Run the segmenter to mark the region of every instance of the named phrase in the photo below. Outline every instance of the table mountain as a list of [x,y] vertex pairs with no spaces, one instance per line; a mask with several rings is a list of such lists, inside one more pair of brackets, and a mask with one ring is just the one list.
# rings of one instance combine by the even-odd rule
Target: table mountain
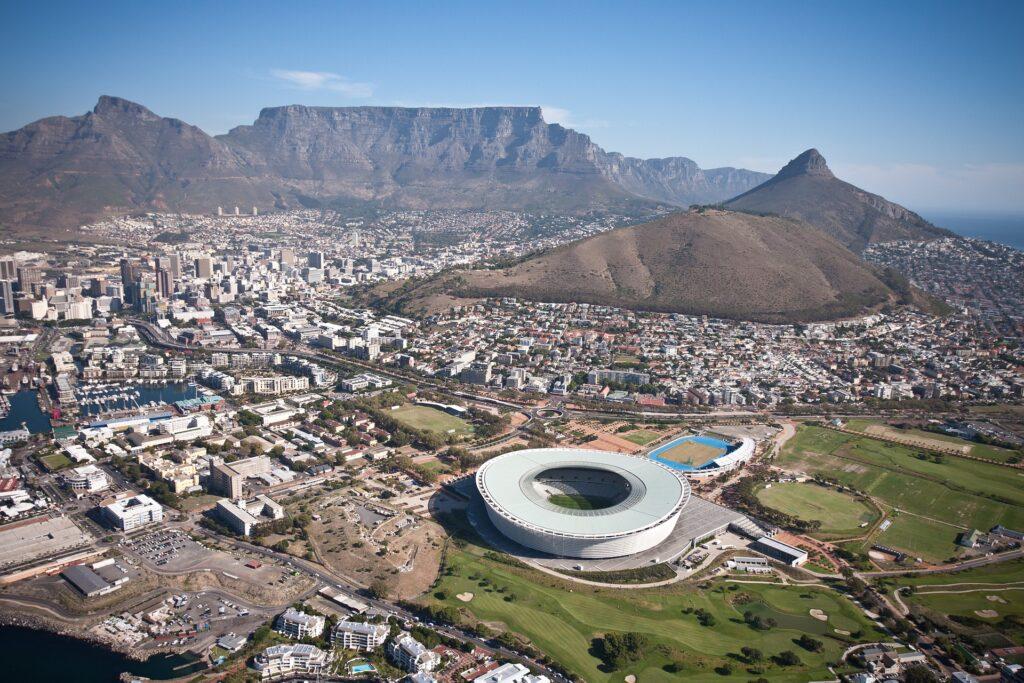
[[725,207],[734,210],[799,218],[821,229],[855,251],[860,252],[870,243],[907,239],[924,240],[953,234],[930,223],[917,214],[899,205],[836,178],[828,167],[824,157],[815,149],[810,149],[789,162],[778,174],[757,187],[726,202]]
[[493,270],[471,270],[448,274],[402,294],[391,303],[410,313],[421,312],[424,302],[481,297],[512,297],[545,302],[579,302],[655,311],[674,312],[770,322],[788,322],[830,319],[849,316],[883,305],[911,298],[909,287],[900,282],[898,293],[890,285],[892,274],[876,271],[844,246],[814,226],[800,220],[711,209],[691,210],[644,224],[617,229],[534,256],[512,266]]
[[93,110],[78,117],[50,117],[0,136],[0,219],[10,226],[72,226],[101,215],[144,210],[210,212],[218,205],[256,206],[265,209],[367,202],[378,206],[524,209],[573,212],[602,208],[621,210],[646,209],[656,203],[680,205],[721,201],[752,188],[769,176],[741,169],[702,169],[686,158],[642,160],[606,152],[585,135],[557,124],[546,123],[538,107],[425,108],[288,106],[264,109],[252,126],[241,126],[217,138],[179,120],[161,117],[142,106],[119,98],[102,96]]

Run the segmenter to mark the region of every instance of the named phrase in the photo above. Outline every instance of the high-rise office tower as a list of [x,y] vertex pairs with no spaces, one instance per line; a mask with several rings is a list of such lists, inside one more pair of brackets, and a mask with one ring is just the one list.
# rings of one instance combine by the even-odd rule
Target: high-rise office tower
[[164,298],[168,298],[173,294],[174,288],[174,283],[170,271],[161,269],[156,272],[157,287],[157,291],[160,296]]
[[15,309],[13,285],[11,280],[0,280],[0,313],[7,314],[11,314],[15,313]]
[[29,293],[32,289],[32,285],[37,284],[42,282],[42,274],[39,269],[30,267],[22,267],[18,269],[18,283],[20,291]]
[[166,257],[168,264],[167,270],[170,272],[171,278],[175,281],[180,280],[182,275],[181,268],[181,259],[180,255],[176,253],[172,253]]
[[200,257],[195,260],[196,275],[200,278],[210,278],[213,274],[213,259],[210,257]]

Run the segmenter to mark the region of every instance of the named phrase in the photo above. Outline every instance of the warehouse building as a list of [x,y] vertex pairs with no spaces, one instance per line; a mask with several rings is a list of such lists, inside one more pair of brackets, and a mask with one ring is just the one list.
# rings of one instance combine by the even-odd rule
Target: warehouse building
[[110,593],[120,588],[129,581],[129,576],[123,568],[117,565],[114,559],[108,559],[95,563],[91,566],[81,565],[73,565],[66,568],[61,572],[61,576],[70,584],[86,597],[93,597]]
[[805,563],[808,558],[808,553],[795,547],[789,545],[768,537],[762,537],[752,543],[749,547],[753,550],[760,552],[767,556],[790,566],[799,566]]

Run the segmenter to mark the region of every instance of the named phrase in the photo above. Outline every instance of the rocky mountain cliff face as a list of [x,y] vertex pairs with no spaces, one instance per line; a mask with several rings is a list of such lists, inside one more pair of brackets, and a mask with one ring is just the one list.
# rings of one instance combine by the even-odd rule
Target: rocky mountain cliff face
[[829,234],[854,251],[860,252],[870,243],[907,239],[924,240],[953,234],[932,224],[908,209],[836,178],[817,149],[810,149],[796,157],[765,183],[727,202],[725,206],[730,209],[755,213],[779,215],[803,220]]
[[577,211],[605,208],[628,210],[656,202],[678,205],[722,201],[767,180],[767,175],[739,169],[702,170],[686,158],[642,160],[605,152],[584,134],[544,121],[540,107],[488,107],[467,109],[370,107],[334,108],[294,106],[263,109],[255,123],[214,138],[180,120],[160,117],[140,105],[122,99],[103,96],[92,111],[82,116],[46,118],[0,137],[0,219],[9,225],[72,226],[101,215],[143,210],[211,211],[216,205],[254,205],[266,210],[352,201],[416,208],[458,207]]

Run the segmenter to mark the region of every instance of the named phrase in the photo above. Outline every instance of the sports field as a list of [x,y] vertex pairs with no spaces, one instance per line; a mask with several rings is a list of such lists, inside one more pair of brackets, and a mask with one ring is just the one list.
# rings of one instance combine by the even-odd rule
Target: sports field
[[609,499],[605,499],[595,496],[586,496],[579,494],[556,494],[548,497],[548,501],[557,506],[570,509],[583,510],[603,509],[610,506],[611,502]]
[[886,505],[963,528],[987,529],[1000,523],[1010,528],[1024,528],[1024,472],[997,465],[944,455],[937,463],[931,456],[909,448],[812,426],[803,426],[787,444],[776,463],[785,469],[830,477],[870,495]]
[[651,430],[643,429],[639,429],[623,434],[618,434],[621,438],[641,446],[644,446],[660,437],[660,433]]
[[466,435],[472,432],[472,427],[467,421],[431,407],[406,404],[394,410],[390,413],[396,420],[405,425],[415,429],[443,434],[452,433],[459,435]]
[[56,471],[71,466],[73,463],[67,456],[62,453],[52,453],[52,454],[41,456],[38,459],[43,466],[49,471]]
[[762,504],[789,515],[808,521],[816,520],[821,522],[821,528],[813,535],[832,538],[864,534],[866,528],[860,528],[862,523],[871,523],[877,519],[878,514],[869,504],[858,499],[852,495],[811,483],[774,483],[770,488],[762,488],[757,493],[757,498]]
[[865,552],[872,542],[904,551],[912,557],[935,563],[941,563],[958,555],[961,549],[955,543],[956,537],[961,532],[959,528],[904,512],[890,517],[892,523],[886,530],[874,536],[863,548]]
[[649,457],[670,464],[674,463],[683,466],[682,469],[696,468],[710,461],[727,453],[729,449],[729,444],[709,437],[693,435],[678,438],[651,451]]
[[[835,633],[834,629],[862,633],[861,641],[880,637],[854,605],[827,589],[789,586],[735,584],[735,591],[720,583],[705,591],[680,585],[648,590],[607,590],[569,584],[531,570],[504,565],[482,557],[481,549],[471,546],[466,550],[450,550],[439,588],[443,601],[433,592],[424,601],[462,609],[493,627],[526,635],[538,648],[589,682],[622,681],[630,673],[642,681],[748,681],[751,676],[738,654],[745,645],[764,652],[764,676],[773,681],[823,680],[831,676],[825,666],[838,658],[850,639]],[[652,641],[643,659],[618,671],[606,672],[593,652],[594,639],[610,631],[640,632]],[[793,641],[806,632],[824,642],[824,651],[815,654],[797,647]],[[782,667],[767,659],[785,650],[795,651],[804,663],[791,667]],[[745,612],[777,621],[775,628],[756,630],[742,621]],[[714,626],[701,626],[693,610],[704,609],[716,620]],[[826,623],[809,616],[810,609],[819,609],[830,616]],[[474,593],[468,604],[457,599],[459,593]],[[726,664],[732,672],[715,672]]]

